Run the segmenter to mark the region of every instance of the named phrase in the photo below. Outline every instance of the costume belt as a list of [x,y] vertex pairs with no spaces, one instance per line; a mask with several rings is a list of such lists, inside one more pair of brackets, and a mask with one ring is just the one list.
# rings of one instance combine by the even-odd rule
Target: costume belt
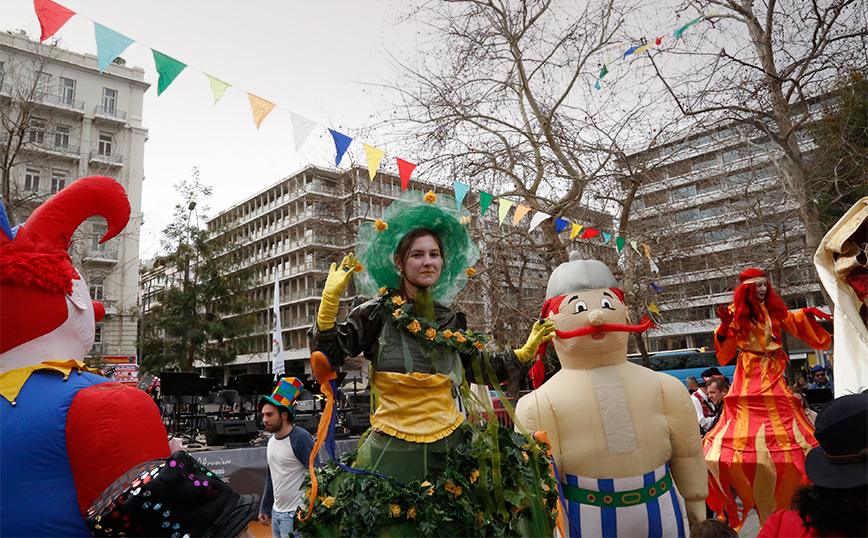
[[661,479],[650,485],[642,488],[632,490],[616,492],[604,492],[586,489],[566,484],[562,484],[564,496],[569,501],[606,508],[611,507],[617,508],[631,506],[646,503],[663,495],[672,488],[672,477],[668,471]]
[[371,424],[373,429],[407,441],[419,443],[430,443],[448,436],[464,421],[464,416],[457,408],[452,397],[452,384],[449,378],[441,374],[401,373],[377,371],[374,376],[374,383],[379,391],[378,407],[371,418]]

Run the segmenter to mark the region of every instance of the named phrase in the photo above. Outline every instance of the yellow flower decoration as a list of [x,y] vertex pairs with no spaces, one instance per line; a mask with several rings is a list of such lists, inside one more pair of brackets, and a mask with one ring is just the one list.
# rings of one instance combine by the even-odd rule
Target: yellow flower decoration
[[459,496],[462,494],[463,490],[462,486],[456,486],[454,489],[453,493],[455,496]]
[[422,488],[428,487],[427,495],[433,495],[434,491],[434,487],[430,482],[426,481],[421,484]]
[[360,263],[357,262],[355,268],[355,272],[358,273],[363,271],[364,270],[364,266]]
[[461,343],[466,342],[466,339],[463,334],[459,333],[455,333],[457,334],[456,339],[457,342]]
[[521,506],[513,506],[510,508],[510,512],[514,514],[520,511],[523,507]]
[[409,323],[407,328],[410,332],[415,333],[421,330],[421,326],[419,322],[417,322],[419,321],[414,319],[413,321]]
[[444,484],[444,488],[450,493],[454,492],[455,488],[456,488],[452,481],[448,481]]
[[473,276],[476,274],[476,270],[473,268],[468,268],[465,272],[467,276]]
[[337,498],[330,496],[323,498],[323,505],[329,508],[331,508],[334,504]]
[[400,316],[401,312],[400,310],[397,310],[393,312],[393,317],[397,319]]
[[464,216],[466,217],[462,217],[459,219],[459,223],[466,226],[470,224],[471,222],[471,217],[469,216]]
[[374,223],[374,227],[378,232],[382,232],[388,229],[388,224],[385,222],[381,220],[377,219]]
[[477,519],[477,524],[480,526],[484,525],[484,520],[482,511],[480,511],[476,513]]
[[425,335],[428,340],[433,340],[436,336],[436,330],[433,328],[428,328],[426,331]]
[[529,461],[529,457],[527,453],[526,452],[522,452],[522,455],[525,461],[525,462]]
[[407,510],[407,519],[414,519],[417,515],[415,507],[412,507]]
[[448,339],[452,338],[453,334],[454,334],[451,330],[447,329],[448,330],[444,331],[443,336]]
[[385,294],[387,291],[387,287],[384,286],[380,288],[379,291],[380,294]]
[[478,341],[473,343],[474,347],[481,351],[484,350],[484,346],[480,341],[479,343]]
[[432,191],[429,191],[425,194],[424,199],[425,201],[432,204],[436,202],[437,198],[436,194]]
[[400,306],[404,305],[407,302],[399,296],[393,296],[391,299],[393,304]]
[[390,505],[390,510],[392,517],[398,517],[401,515],[401,511],[402,511],[399,505]]
[[478,478],[480,474],[480,470],[476,470],[469,474],[469,479],[471,483],[471,484],[475,483]]

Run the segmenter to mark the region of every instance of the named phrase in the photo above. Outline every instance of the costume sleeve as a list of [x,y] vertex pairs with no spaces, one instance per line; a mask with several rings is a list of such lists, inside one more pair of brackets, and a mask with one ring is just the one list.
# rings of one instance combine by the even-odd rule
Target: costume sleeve
[[812,316],[807,315],[803,309],[796,311],[789,311],[786,318],[780,323],[786,331],[808,344],[811,348],[825,350],[829,348],[831,344],[831,335],[824,329],[819,324]]
[[[290,443],[295,457],[307,467],[309,465],[311,453],[315,443],[311,435],[305,430],[295,426],[290,433]],[[318,453],[314,461],[314,466],[317,468],[323,466]]]
[[[479,353],[463,354],[460,356],[465,373],[465,376],[469,382],[477,383],[481,385],[494,385],[499,384],[506,380],[509,376],[509,369],[507,364],[511,361],[518,365],[518,360],[513,350],[508,348],[505,351],[488,354],[488,360],[494,372],[496,379],[491,379],[489,373],[484,357]],[[466,316],[460,312],[455,312],[454,326],[462,330],[467,330],[467,325]],[[482,380],[476,379],[474,362],[478,363],[479,370],[482,375]]]
[[774,513],[766,520],[756,538],[774,538],[780,536],[784,536],[781,532],[781,524],[785,511],[781,510]]
[[315,322],[308,331],[311,352],[316,351],[321,351],[325,353],[333,367],[341,366],[347,357],[354,357],[363,353],[368,359],[372,359],[376,353],[377,340],[383,325],[382,310],[384,306],[379,300],[371,300],[350,311],[345,322],[339,323],[327,330],[320,330]]
[[269,517],[271,517],[274,498],[273,493],[273,485],[270,473],[270,468],[266,465],[266,481],[262,497],[259,513],[265,514]]
[[[723,366],[730,362],[735,357],[738,347],[737,339],[735,335],[736,328],[731,324],[729,328],[730,335],[726,335],[721,332],[721,327],[716,328],[714,340],[716,356],[720,365]],[[728,308],[731,314],[734,312],[734,305],[730,304]]]

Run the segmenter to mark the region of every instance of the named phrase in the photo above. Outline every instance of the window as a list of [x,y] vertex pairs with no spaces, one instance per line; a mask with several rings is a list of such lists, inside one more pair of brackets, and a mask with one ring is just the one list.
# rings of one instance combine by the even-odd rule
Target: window
[[63,104],[71,106],[74,105],[75,95],[75,87],[76,81],[72,79],[65,78],[61,78],[60,81],[61,97],[61,101]]
[[112,153],[113,136],[112,133],[104,132],[100,132],[99,137],[98,147],[98,151],[100,155],[111,155]]
[[685,186],[678,188],[672,191],[672,196],[673,200],[687,199],[696,195],[696,184],[690,184]]
[[724,206],[708,206],[706,207],[700,208],[700,218],[709,218],[716,217],[724,215],[726,211]]
[[68,149],[70,142],[70,128],[66,126],[55,126],[55,146],[59,148]]
[[102,328],[103,328],[101,323],[97,323],[95,326],[95,331],[94,344],[101,344],[102,342]]
[[67,178],[67,172],[60,170],[53,170],[52,173],[51,192],[55,193],[62,189],[66,186]]
[[91,249],[94,251],[104,251],[106,247],[106,243],[100,243],[100,241],[107,232],[107,226],[102,224],[92,224],[92,231],[93,233],[92,238]]
[[40,172],[38,169],[32,168],[27,168],[25,175],[25,181],[24,190],[31,192],[38,192],[39,188]]
[[37,96],[42,97],[46,96],[50,90],[50,82],[51,76],[47,73],[41,72],[38,74],[38,78],[36,90]]
[[29,122],[28,141],[35,144],[43,144],[45,135],[46,125],[46,120],[40,118],[32,117]]
[[115,114],[116,103],[117,99],[117,91],[112,89],[104,88],[103,91],[102,108],[102,112],[106,114],[113,115]]
[[93,278],[90,282],[89,288],[92,301],[102,301],[104,298],[104,278]]
[[676,213],[675,218],[677,224],[683,224],[699,219],[699,212],[697,208],[692,208]]

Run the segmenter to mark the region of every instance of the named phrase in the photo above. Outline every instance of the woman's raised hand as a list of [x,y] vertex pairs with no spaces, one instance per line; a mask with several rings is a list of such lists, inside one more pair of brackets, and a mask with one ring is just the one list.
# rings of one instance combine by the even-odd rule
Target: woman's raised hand
[[317,322],[319,330],[327,330],[334,326],[338,310],[340,297],[345,290],[355,272],[359,272],[364,269],[357,261],[353,252],[344,257],[339,266],[332,262],[322,294],[322,298],[317,317]]

